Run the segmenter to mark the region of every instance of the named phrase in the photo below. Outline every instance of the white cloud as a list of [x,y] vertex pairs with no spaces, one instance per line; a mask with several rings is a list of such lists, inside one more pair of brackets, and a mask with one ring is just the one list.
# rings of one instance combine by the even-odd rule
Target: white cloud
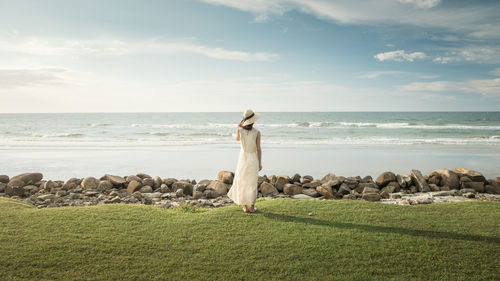
[[441,1],[442,0],[397,0],[401,3],[411,4],[418,8],[429,9],[434,7],[438,5]]
[[471,80],[463,82],[449,81],[420,82],[415,82],[405,85],[399,87],[399,90],[406,91],[433,92],[459,92],[480,94],[486,97],[491,97],[500,98],[500,78],[496,78],[492,79],[485,79]]
[[500,63],[500,47],[484,46],[465,46],[461,48],[450,48],[446,51],[444,56],[437,57],[433,59],[436,62],[444,64],[448,63],[457,62],[469,62],[491,64],[495,64]]
[[498,68],[497,68],[491,71],[490,74],[496,76],[500,76],[500,67]]
[[357,78],[366,79],[376,79],[383,76],[403,76],[401,77],[408,76],[417,77],[423,79],[432,79],[440,77],[438,75],[430,74],[425,74],[412,72],[402,71],[370,71],[372,72],[367,72],[357,76]]
[[64,68],[43,68],[23,69],[19,69],[0,69],[0,87],[6,89],[4,88],[25,87],[29,86],[50,85],[59,85],[66,84],[68,81],[65,75],[69,71]]
[[419,26],[443,28],[455,32],[459,32],[474,38],[500,38],[500,24],[498,20],[498,14],[500,14],[500,3],[492,3],[482,4],[470,1],[468,5],[459,5],[443,7],[437,5],[441,2],[437,0],[374,0],[370,1],[362,0],[339,1],[319,0],[276,0],[272,1],[260,0],[199,0],[207,3],[226,6],[252,13],[257,17],[265,19],[270,15],[282,15],[291,10],[296,10],[313,15],[322,19],[332,20],[341,23],[364,24],[397,23]]
[[235,50],[229,50],[222,48],[216,48],[184,42],[167,42],[156,40],[141,40],[129,41],[114,39],[76,40],[32,37],[19,37],[15,37],[0,39],[0,52],[16,53],[47,56],[117,56],[135,54],[169,54],[188,53],[201,55],[216,59],[242,61],[272,61],[278,59],[278,55],[273,53],[259,52],[250,52]]
[[374,56],[374,58],[378,59],[380,61],[391,60],[400,62],[405,61],[413,62],[416,59],[423,59],[426,57],[426,53],[420,52],[407,53],[403,50],[397,50],[395,51],[380,53]]

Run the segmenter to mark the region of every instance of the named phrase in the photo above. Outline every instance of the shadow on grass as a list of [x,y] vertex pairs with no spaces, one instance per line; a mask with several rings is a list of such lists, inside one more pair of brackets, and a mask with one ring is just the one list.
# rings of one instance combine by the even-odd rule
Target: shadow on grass
[[441,238],[474,241],[482,241],[490,243],[500,243],[500,238],[496,237],[492,237],[475,235],[463,234],[448,232],[424,230],[418,230],[405,228],[385,226],[380,226],[361,224],[350,223],[342,222],[328,221],[311,218],[296,217],[280,214],[272,213],[258,212],[263,216],[270,219],[275,219],[287,222],[296,222],[337,228],[350,229],[356,229],[361,231],[408,235],[421,237],[434,238]]

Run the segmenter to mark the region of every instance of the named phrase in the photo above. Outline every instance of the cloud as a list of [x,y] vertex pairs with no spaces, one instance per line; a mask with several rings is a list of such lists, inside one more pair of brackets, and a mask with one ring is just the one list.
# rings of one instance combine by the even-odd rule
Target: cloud
[[490,74],[496,76],[500,76],[500,67],[498,68],[497,68],[491,71]]
[[466,5],[437,5],[442,1],[434,0],[378,0],[368,1],[362,0],[340,1],[318,0],[276,0],[272,1],[258,0],[199,0],[210,4],[221,5],[252,13],[256,16],[266,20],[270,15],[282,15],[289,11],[294,10],[313,15],[321,19],[330,20],[341,23],[354,24],[377,25],[384,23],[395,23],[434,28],[441,28],[475,38],[500,38],[500,24],[498,20],[498,14],[500,14],[500,3],[490,3],[470,2]]
[[397,0],[401,3],[411,4],[418,8],[427,9],[433,8],[434,7],[438,5],[441,1],[442,0]]
[[0,69],[0,88],[10,88],[31,86],[48,85],[59,85],[66,84],[67,80],[64,75],[69,71],[64,68],[38,68],[34,69]]
[[391,60],[400,62],[405,61],[413,62],[416,59],[423,59],[426,57],[426,53],[420,52],[407,53],[403,50],[397,50],[395,51],[380,53],[374,56],[374,58],[378,59],[380,61]]
[[402,71],[370,71],[372,72],[367,72],[358,76],[357,77],[357,78],[366,79],[376,79],[383,76],[408,76],[417,77],[423,79],[432,79],[440,77],[438,76],[440,75],[429,74],[425,74],[412,72]]
[[445,64],[455,62],[471,62],[476,63],[495,64],[500,63],[500,47],[484,46],[465,46],[461,48],[450,48],[446,51],[444,56],[437,57],[432,60],[435,62]]
[[14,37],[8,38],[0,39],[0,52],[19,53],[24,54],[48,56],[117,56],[137,54],[175,54],[184,53],[201,55],[215,59],[241,61],[247,62],[254,61],[272,61],[278,59],[279,55],[273,53],[259,52],[250,52],[235,50],[229,50],[222,48],[216,48],[185,42],[167,42],[156,40],[129,40],[109,39],[75,40],[33,37]]
[[459,92],[480,94],[486,97],[500,98],[500,78],[495,78],[493,79],[486,79],[470,80],[465,82],[449,81],[420,82],[415,82],[405,85],[399,87],[399,90],[406,91],[433,92]]

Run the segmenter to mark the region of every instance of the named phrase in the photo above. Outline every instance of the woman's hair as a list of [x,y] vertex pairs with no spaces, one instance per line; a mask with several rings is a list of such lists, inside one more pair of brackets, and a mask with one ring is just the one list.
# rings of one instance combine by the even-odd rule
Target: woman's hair
[[252,122],[251,124],[244,126],[242,126],[243,129],[248,130],[252,130],[253,124]]

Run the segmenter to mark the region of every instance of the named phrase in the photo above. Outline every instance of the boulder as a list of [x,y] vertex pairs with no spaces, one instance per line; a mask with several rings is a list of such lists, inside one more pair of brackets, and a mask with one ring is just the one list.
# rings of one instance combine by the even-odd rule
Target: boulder
[[[171,192],[171,191],[168,186],[168,185],[162,183],[160,187],[160,191],[163,193],[167,193]],[[200,191],[202,192],[204,190],[204,186],[202,191],[201,189]]]
[[280,190],[280,192],[284,190],[284,186],[290,182],[290,178],[289,177],[285,175],[282,175],[277,177],[275,187],[276,187],[279,192]]
[[358,193],[362,193],[365,187],[370,187],[378,190],[378,186],[373,182],[370,182],[366,183],[362,182],[358,184],[358,185],[354,190]]
[[233,182],[234,177],[234,173],[229,171],[220,171],[218,174],[217,178],[219,182],[220,182],[231,185]]
[[183,193],[186,195],[191,195],[192,197],[193,191],[193,186],[191,183],[183,181],[178,181],[174,183],[173,182],[171,190],[174,192],[176,192],[179,188],[183,189]]
[[182,197],[184,196],[184,192],[182,188],[180,188],[175,191],[176,197]]
[[302,187],[305,188],[316,188],[318,186],[322,185],[322,182],[318,180],[314,180],[308,183],[302,184]]
[[292,195],[301,194],[303,190],[303,187],[297,185],[291,184],[285,184],[284,188],[283,189],[283,193],[286,195]]
[[380,193],[380,197],[383,199],[388,199],[390,196],[389,192],[386,190],[382,190]]
[[139,192],[144,193],[151,193],[153,192],[153,188],[150,186],[147,185],[142,187],[139,190]]
[[168,186],[168,187],[172,187],[173,184],[178,181],[177,179],[173,178],[166,178],[162,179],[162,182]]
[[367,186],[367,188],[366,186],[362,192],[363,194],[368,193],[378,193],[379,191],[378,189],[371,187]]
[[300,180],[301,176],[297,173],[295,174],[291,177],[291,181],[294,182],[300,182]]
[[131,176],[127,176],[126,179],[127,182],[130,182],[134,180],[138,182],[142,182],[142,179],[139,177],[135,175],[129,175]]
[[260,191],[262,194],[262,196],[273,196],[278,194],[279,193],[277,189],[271,184],[266,182],[263,182],[260,186]]
[[363,177],[360,181],[360,183],[370,183],[374,182],[372,177],[368,175],[368,176]]
[[37,198],[37,199],[42,201],[49,200],[51,201],[55,199],[57,197],[53,194],[46,194],[42,195],[39,195]]
[[319,197],[320,195],[316,190],[315,188],[307,188],[302,190],[303,194],[313,197]]
[[9,181],[9,176],[7,175],[0,175],[0,183],[8,183]]
[[82,188],[86,190],[93,190],[97,189],[98,186],[100,182],[99,180],[93,177],[87,177],[83,179],[81,183]]
[[345,195],[350,193],[351,191],[351,190],[348,186],[347,184],[343,183],[342,183],[338,191],[340,194]]
[[62,186],[62,189],[68,191],[68,190],[72,190],[76,188],[78,186],[80,186],[81,180],[77,178],[71,178],[65,182]]
[[23,189],[27,192],[31,194],[32,194],[36,193],[39,189],[39,187],[34,185],[25,185],[27,186],[23,186]]
[[[329,173],[323,177],[320,181],[322,184],[335,179],[336,177],[336,175],[332,173]],[[312,178],[311,176],[311,180],[312,182]]]
[[107,174],[104,176],[104,180],[109,180],[115,187],[119,187],[123,186],[126,182],[126,181],[123,177],[112,175]]
[[401,189],[401,187],[397,181],[393,181],[395,182],[390,182],[386,187],[389,193],[399,192]]
[[300,179],[300,183],[304,184],[313,181],[313,177],[309,175],[304,175],[306,176],[302,176]]
[[396,175],[393,173],[388,171],[381,174],[376,178],[375,182],[376,182],[378,186],[383,187],[385,187],[389,182],[396,181]]
[[218,195],[217,191],[210,189],[206,189],[203,193],[203,197],[208,198],[206,199],[211,199],[219,197],[219,193]]
[[316,190],[322,197],[323,195],[325,199],[333,199],[334,197],[332,188],[326,184],[324,184],[321,186],[316,187]]
[[297,199],[313,199],[313,197],[303,194],[296,194],[292,196],[292,198]]
[[10,180],[5,189],[5,194],[11,196],[18,196],[22,197],[24,195],[24,191],[23,186],[26,184],[20,179],[14,179],[14,178]]
[[102,192],[103,191],[109,190],[113,188],[113,184],[108,180],[101,180],[98,185],[97,190]]
[[159,176],[155,176],[153,179],[153,188],[155,189],[160,188],[162,184],[162,180]]
[[349,177],[345,179],[343,183],[345,185],[350,189],[355,189],[358,184],[358,180],[356,178],[352,177]]
[[196,191],[198,190],[194,191],[193,195],[193,199],[201,199],[203,195],[203,192],[201,191]]
[[378,193],[363,193],[362,198],[367,201],[380,201],[381,197]]
[[428,182],[429,184],[440,185],[441,180],[441,176],[439,175],[435,175],[433,176],[429,176]]
[[473,189],[477,192],[483,193],[485,191],[484,186],[484,182],[476,182],[472,181],[470,182],[463,182],[462,185],[462,189]]
[[431,174],[435,172],[439,174],[441,178],[439,185],[442,186],[447,186],[451,189],[458,189],[460,186],[459,176],[454,172],[448,169],[439,169],[441,170],[436,170],[431,173]]
[[58,187],[57,186],[57,184],[51,180],[49,180],[45,182],[41,185],[41,189],[43,189],[49,192],[54,188]]
[[23,181],[25,185],[29,185],[34,184],[42,180],[43,176],[42,173],[22,173],[24,174],[20,174],[11,178],[10,181],[15,180],[19,180]]
[[277,177],[276,175],[272,175],[268,177],[269,183],[273,184],[274,186],[276,183]]
[[433,191],[440,191],[440,190],[439,186],[435,185],[437,184],[431,183],[429,185],[430,190]]
[[223,182],[216,180],[215,180],[211,182],[209,186],[207,186],[207,189],[215,190],[219,196],[224,195],[226,195],[231,187],[231,185],[223,183]]
[[411,170],[411,176],[412,180],[417,188],[419,192],[429,192],[430,190],[430,188],[428,184],[424,178],[419,170]]
[[500,194],[500,185],[486,185],[484,188],[485,192],[491,194]]
[[133,180],[128,184],[127,189],[127,193],[130,194],[134,193],[135,192],[140,190],[142,186],[141,182],[134,180]]
[[147,177],[146,177],[141,180],[142,184],[142,185],[146,186],[147,185],[152,187],[154,186],[154,182],[153,178]]
[[6,183],[0,182],[0,193],[4,193],[7,185]]
[[140,173],[136,174],[136,176],[142,179],[149,178],[153,178],[149,175],[144,173]]
[[466,176],[470,178],[473,182],[485,182],[486,180],[484,176],[479,172],[460,167],[456,167],[453,171],[460,176]]

